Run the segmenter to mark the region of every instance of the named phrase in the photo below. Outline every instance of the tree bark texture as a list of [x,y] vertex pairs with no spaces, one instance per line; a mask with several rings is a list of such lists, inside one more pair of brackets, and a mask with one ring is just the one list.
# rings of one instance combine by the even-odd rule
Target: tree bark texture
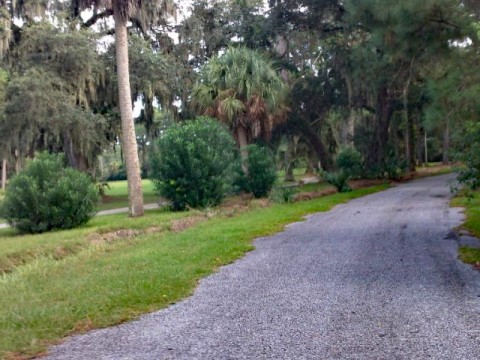
[[242,126],[240,126],[235,129],[234,133],[234,137],[236,141],[239,148],[240,152],[242,167],[244,174],[248,174],[248,168],[247,164],[248,152],[247,145],[248,147],[248,137],[247,130]]
[[128,184],[129,202],[129,210],[130,216],[135,217],[142,216],[144,212],[143,197],[137,143],[134,125],[129,72],[128,43],[128,36],[126,20],[121,17],[117,9],[118,3],[114,1],[115,7],[114,11],[115,29],[115,39],[119,100],[119,104],[121,116],[123,145],[126,167]]
[[344,75],[345,82],[347,86],[348,99],[349,113],[348,117],[346,121],[342,126],[342,135],[341,133],[342,141],[342,145],[348,147],[354,147],[354,137],[356,117],[356,111],[354,101],[354,93],[353,82],[352,78],[348,75]]
[[405,135],[406,145],[405,143],[407,165],[410,172],[415,172],[416,170],[415,158],[414,135],[414,125],[412,117],[409,111],[408,99],[410,82],[410,78],[409,78],[403,92],[404,111],[404,115],[406,128],[406,137]]
[[3,159],[2,164],[2,190],[4,190],[6,189],[7,173],[7,160],[5,159]]
[[445,125],[443,133],[443,164],[449,164],[450,162],[449,156],[450,146],[450,133],[449,122],[448,117],[445,122]]
[[376,99],[375,128],[375,133],[371,143],[366,161],[368,169],[382,168],[386,160],[386,152],[390,123],[393,112],[393,101],[386,88],[381,88],[378,93]]

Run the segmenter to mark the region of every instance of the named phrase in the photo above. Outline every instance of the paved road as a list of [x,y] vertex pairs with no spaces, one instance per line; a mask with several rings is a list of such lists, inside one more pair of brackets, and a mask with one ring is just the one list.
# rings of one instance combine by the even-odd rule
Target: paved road
[[241,260],[204,279],[192,297],[167,309],[147,315],[137,321],[75,337],[51,350],[50,359],[393,359],[480,359],[480,274],[457,260],[457,243],[450,230],[462,221],[458,210],[448,208],[449,190],[445,184],[451,176],[441,176],[416,181],[336,207],[333,211],[312,216],[305,222],[291,225],[281,234],[256,240],[256,249]]

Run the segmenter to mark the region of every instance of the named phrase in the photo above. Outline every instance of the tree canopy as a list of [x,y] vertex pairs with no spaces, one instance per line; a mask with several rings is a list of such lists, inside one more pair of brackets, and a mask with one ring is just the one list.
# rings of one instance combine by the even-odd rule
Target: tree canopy
[[[38,150],[66,152],[69,163],[95,174],[99,156],[119,146],[121,136],[118,67],[113,24],[115,10],[128,31],[130,102],[142,110],[136,112],[137,141],[146,172],[148,154],[156,137],[161,137],[166,125],[205,113],[228,124],[238,143],[265,142],[275,151],[288,152],[308,165],[333,170],[337,153],[345,147],[355,147],[365,160],[365,176],[382,177],[392,168],[408,170],[427,160],[449,161],[465,151],[455,138],[478,122],[478,85],[479,7],[475,1],[434,0],[401,2],[318,0],[230,0],[193,0],[181,14],[173,1],[106,1],[0,0],[0,53],[2,57],[2,87],[5,95],[0,108],[1,147],[9,159],[21,161]],[[88,136],[76,138],[79,129]]]

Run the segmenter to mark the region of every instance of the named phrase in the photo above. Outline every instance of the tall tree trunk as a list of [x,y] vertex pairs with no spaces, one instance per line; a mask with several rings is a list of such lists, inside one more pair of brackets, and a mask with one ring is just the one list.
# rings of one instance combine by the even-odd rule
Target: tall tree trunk
[[349,114],[346,122],[342,126],[342,146],[353,147],[354,145],[354,133],[356,117],[356,111],[354,101],[354,90],[352,76],[345,74],[344,75],[345,82],[347,86],[348,100]]
[[387,88],[383,87],[379,91],[376,97],[375,126],[375,133],[370,146],[369,147],[366,161],[367,167],[370,170],[382,168],[384,166],[386,159],[386,150],[388,142],[390,122],[393,112],[393,101]]
[[413,120],[409,113],[408,105],[408,101],[409,89],[411,78],[409,78],[403,92],[404,118],[405,119],[406,131],[405,137],[406,141],[405,148],[406,152],[405,152],[407,163],[408,169],[411,173],[416,171],[415,157],[414,144],[414,127]]
[[2,164],[2,190],[4,190],[6,189],[7,173],[7,160],[5,159],[3,159]]
[[406,129],[406,157],[408,169],[411,173],[416,171],[416,163],[414,137],[415,127],[414,129],[413,119],[409,116],[407,120]]
[[247,132],[245,128],[242,126],[238,126],[235,130],[235,136],[238,146],[240,150],[240,154],[242,162],[242,169],[245,174],[248,172],[248,168],[246,162],[248,155],[248,149],[247,151],[248,141]]
[[121,115],[123,146],[125,157],[128,184],[129,202],[129,210],[130,216],[135,217],[144,215],[144,209],[141,178],[137,144],[134,125],[129,72],[128,43],[127,21],[123,18],[118,10],[119,4],[118,0],[114,2],[115,40],[116,54],[117,72],[119,95],[119,106]]
[[419,128],[418,135],[416,139],[416,158],[418,165],[426,165],[425,160],[425,150],[424,146],[425,138],[425,128],[421,126],[421,125],[417,120],[417,127]]
[[443,164],[449,164],[450,162],[449,156],[450,146],[450,135],[449,120],[447,117],[445,124],[445,126],[443,134]]

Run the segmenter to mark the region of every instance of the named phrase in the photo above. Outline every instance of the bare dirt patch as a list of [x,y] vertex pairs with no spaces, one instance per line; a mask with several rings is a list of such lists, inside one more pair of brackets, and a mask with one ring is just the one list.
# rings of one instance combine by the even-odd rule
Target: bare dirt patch
[[101,196],[101,203],[103,204],[107,204],[116,202],[124,200],[129,198],[126,196],[112,196],[105,195]]
[[182,219],[175,220],[171,222],[170,230],[175,233],[180,232],[194,226],[201,222],[205,221],[209,218],[207,216],[195,215],[197,216],[193,216]]
[[385,183],[385,180],[379,179],[360,179],[358,180],[350,180],[349,183],[350,187],[355,190],[358,189],[375,186],[380,185]]
[[336,193],[337,191],[336,189],[332,188],[327,188],[319,191],[309,192],[302,192],[294,195],[293,200],[295,202],[311,200],[317,198]]
[[143,234],[143,232],[138,230],[126,229],[119,230],[105,233],[95,233],[89,236],[89,240],[92,245],[110,244],[120,240],[128,239],[132,239],[139,236]]
[[241,195],[234,196],[227,199],[219,206],[216,208],[216,212],[213,213],[213,215],[220,214],[225,216],[230,217],[240,214],[252,209],[268,207],[271,203],[269,199],[255,199],[252,194],[239,194]]

